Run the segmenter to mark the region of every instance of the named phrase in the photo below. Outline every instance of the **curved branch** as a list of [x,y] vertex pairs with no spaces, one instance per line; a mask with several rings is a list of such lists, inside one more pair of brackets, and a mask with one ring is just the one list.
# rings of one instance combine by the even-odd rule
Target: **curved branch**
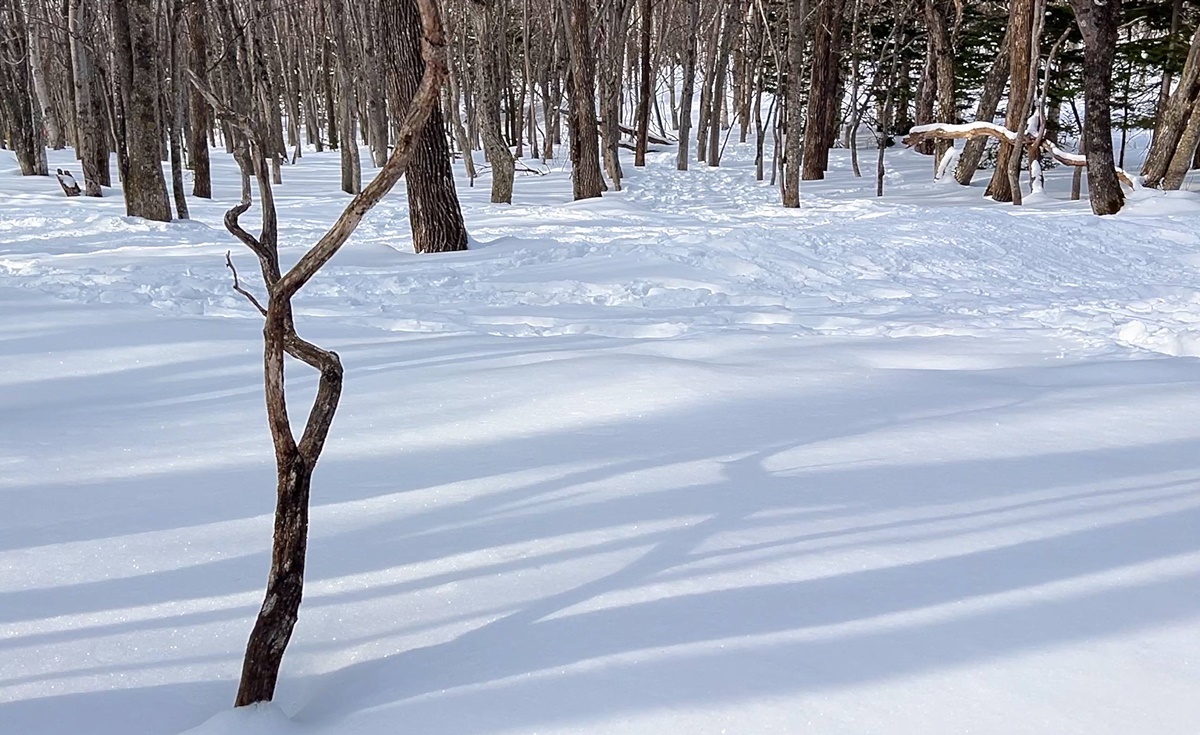
[[418,0],[423,30],[422,54],[426,67],[416,94],[402,123],[396,144],[391,155],[375,179],[354,198],[331,228],[275,285],[272,290],[273,296],[288,300],[297,292],[341,249],[366,214],[390,191],[403,175],[415,152],[417,139],[434,106],[438,104],[440,89],[448,73],[445,57],[445,38],[439,13],[434,0]]

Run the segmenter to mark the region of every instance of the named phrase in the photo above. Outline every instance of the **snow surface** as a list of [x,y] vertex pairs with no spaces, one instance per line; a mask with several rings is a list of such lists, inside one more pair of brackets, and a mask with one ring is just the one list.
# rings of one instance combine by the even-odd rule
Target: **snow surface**
[[[934,162],[909,151],[889,154],[888,198],[872,199],[873,180],[853,178],[839,150],[829,180],[804,184],[801,210],[782,210],[772,187],[752,181],[751,146],[729,143],[726,167],[675,172],[671,150],[653,154],[645,171],[626,166],[627,191],[576,204],[560,162],[544,177],[519,177],[512,207],[487,204],[487,179],[460,189],[474,247],[463,254],[412,256],[403,191],[387,199],[297,302],[301,333],[343,355],[347,392],[314,484],[308,589],[274,705],[230,712],[243,647],[266,579],[274,478],[261,398],[259,317],[231,288],[223,253],[231,249],[245,279],[254,263],[221,229],[220,215],[238,196],[228,157],[217,155],[216,202],[191,201],[195,221],[159,224],[124,217],[120,197],[64,199],[53,179],[20,178],[10,157],[0,159],[0,499],[0,734],[113,735],[328,733],[779,733],[1190,734],[1200,726],[1200,311],[1200,202],[1195,194],[1136,191],[1122,214],[1100,219],[1067,198],[1069,170],[1048,170],[1046,189],[1018,208],[982,201],[983,174],[971,189],[932,180]],[[285,257],[296,258],[332,221],[347,198],[337,191],[337,155],[306,154],[277,192]],[[297,368],[290,378],[294,402],[312,393],[313,376]]]

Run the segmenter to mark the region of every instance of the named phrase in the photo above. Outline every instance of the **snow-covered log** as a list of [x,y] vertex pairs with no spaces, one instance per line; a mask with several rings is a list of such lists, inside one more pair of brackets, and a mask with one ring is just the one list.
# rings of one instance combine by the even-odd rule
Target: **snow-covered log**
[[[902,140],[905,145],[910,147],[924,140],[931,139],[970,139],[984,136],[988,136],[1010,143],[1016,143],[1019,137],[1016,133],[1003,126],[987,122],[975,122],[966,124],[933,124],[914,126]],[[1084,167],[1087,163],[1086,156],[1065,151],[1048,140],[1042,140],[1040,148],[1058,162],[1069,166]],[[1136,188],[1133,178],[1121,168],[1117,168],[1116,173],[1121,182],[1132,189]],[[1024,137],[1025,146],[1036,144],[1036,136],[1026,133]]]

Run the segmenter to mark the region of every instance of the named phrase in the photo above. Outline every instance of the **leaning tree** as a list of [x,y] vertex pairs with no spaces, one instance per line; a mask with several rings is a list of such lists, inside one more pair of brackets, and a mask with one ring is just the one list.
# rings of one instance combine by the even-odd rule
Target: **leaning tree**
[[[247,644],[235,706],[245,706],[273,699],[281,662],[298,616],[303,590],[311,478],[329,433],[342,390],[343,370],[338,354],[303,339],[296,331],[291,300],[345,244],[367,213],[395,186],[415,157],[432,111],[437,108],[441,86],[446,76],[445,43],[437,0],[381,0],[381,11],[394,27],[408,17],[413,2],[419,7],[423,71],[399,128],[393,151],[375,178],[352,199],[328,231],[286,272],[280,265],[277,220],[268,159],[274,155],[275,143],[269,119],[255,87],[264,77],[263,45],[254,42],[261,19],[255,10],[246,27],[250,72],[246,100],[222,100],[195,75],[192,83],[216,109],[219,117],[236,130],[235,157],[242,172],[242,200],[225,214],[225,227],[257,257],[266,293],[264,302],[239,282],[231,257],[226,257],[236,288],[264,317],[264,383],[269,427],[273,441],[277,473],[277,500],[270,571],[264,600]],[[318,391],[299,439],[291,429],[284,377],[285,356],[292,358],[320,372]],[[257,184],[262,221],[258,235],[251,234],[239,222],[252,205],[252,181]]]

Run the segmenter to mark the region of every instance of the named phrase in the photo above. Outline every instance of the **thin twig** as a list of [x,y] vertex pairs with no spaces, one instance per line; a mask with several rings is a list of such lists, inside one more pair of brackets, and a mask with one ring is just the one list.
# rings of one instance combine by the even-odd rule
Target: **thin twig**
[[227,251],[226,260],[226,264],[232,273],[234,291],[242,295],[259,311],[262,316],[267,317],[267,311],[261,304],[254,295],[240,286],[238,275],[236,269],[231,260],[231,251]]

